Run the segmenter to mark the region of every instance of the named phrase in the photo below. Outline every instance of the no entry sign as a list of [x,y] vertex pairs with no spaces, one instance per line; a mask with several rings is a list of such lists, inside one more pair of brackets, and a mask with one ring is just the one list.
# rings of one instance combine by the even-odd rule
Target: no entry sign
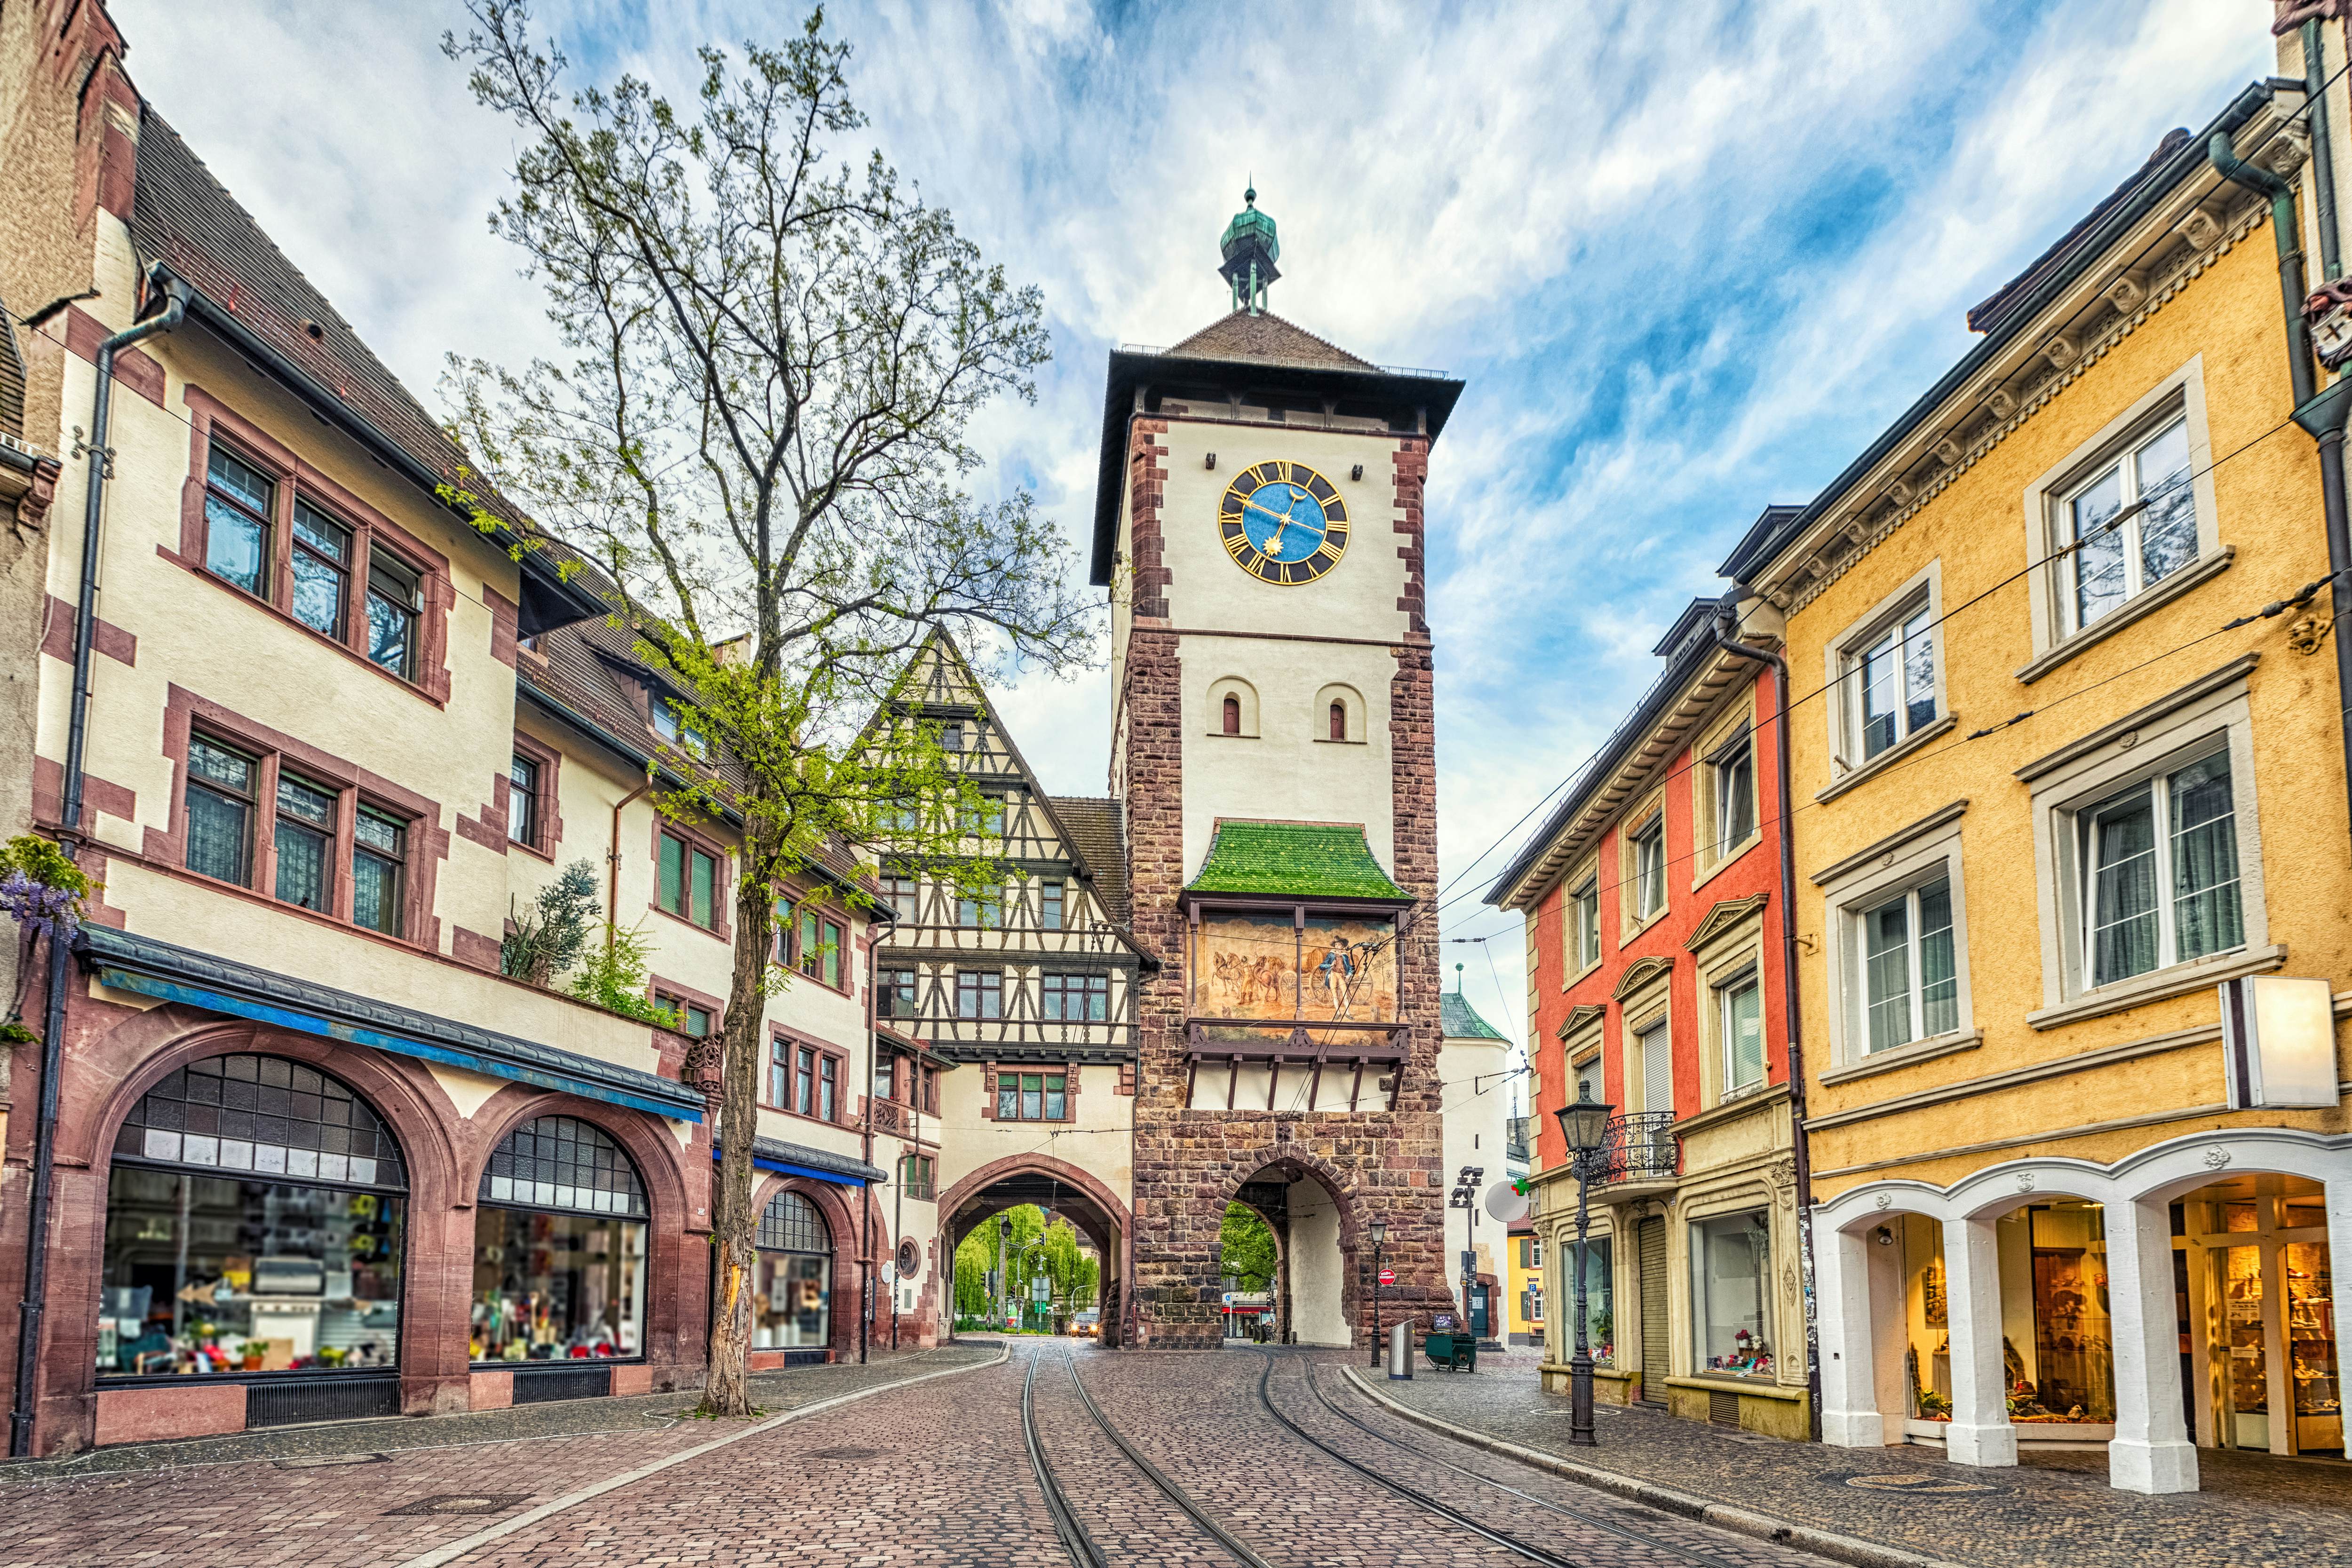
[[1385,1267],[1381,1270],[1379,1276],[1379,1283],[1382,1285],[1391,1285],[1395,1283],[1395,1277],[1393,1270]]

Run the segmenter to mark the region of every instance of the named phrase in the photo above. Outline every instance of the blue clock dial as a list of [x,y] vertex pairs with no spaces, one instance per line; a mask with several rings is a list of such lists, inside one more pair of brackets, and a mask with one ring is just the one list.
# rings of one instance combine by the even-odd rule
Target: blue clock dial
[[1315,580],[1337,565],[1346,551],[1349,524],[1345,501],[1330,482],[1307,465],[1272,459],[1246,468],[1231,482],[1221,501],[1219,521],[1223,543],[1236,564],[1255,577],[1275,585],[1297,585]]

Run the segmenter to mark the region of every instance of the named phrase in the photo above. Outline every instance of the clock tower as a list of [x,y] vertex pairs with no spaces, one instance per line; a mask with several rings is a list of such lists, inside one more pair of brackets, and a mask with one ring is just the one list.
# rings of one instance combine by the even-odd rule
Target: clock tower
[[[1452,1175],[1443,1167],[1432,649],[1425,603],[1423,499],[1430,454],[1463,388],[1458,380],[1371,364],[1267,310],[1279,244],[1252,190],[1222,239],[1231,312],[1171,349],[1120,348],[1110,355],[1092,558],[1092,580],[1112,594],[1115,700],[1110,788],[1125,807],[1135,936],[1158,967],[1139,978],[1133,1159],[1135,1287],[1129,1308],[1139,1342],[1156,1348],[1214,1347],[1221,1339],[1220,1226],[1229,1202],[1245,1203],[1268,1218],[1281,1245],[1276,1321],[1297,1343],[1364,1344],[1376,1309],[1385,1322],[1462,1310],[1442,1224]],[[1375,1238],[1395,1281],[1371,1300]]]

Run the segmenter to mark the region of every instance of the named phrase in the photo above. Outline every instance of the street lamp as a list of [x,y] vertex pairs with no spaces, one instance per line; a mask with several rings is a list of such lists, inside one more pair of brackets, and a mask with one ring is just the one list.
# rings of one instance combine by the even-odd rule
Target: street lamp
[[1573,1307],[1575,1349],[1571,1363],[1571,1424],[1568,1439],[1570,1446],[1595,1446],[1592,1385],[1593,1363],[1588,1343],[1586,1291],[1590,1185],[1603,1167],[1602,1151],[1614,1106],[1591,1101],[1590,1082],[1580,1082],[1578,1100],[1556,1112],[1569,1154],[1570,1170],[1578,1183]]
[[1475,1286],[1475,1234],[1477,1213],[1477,1193],[1484,1173],[1483,1167],[1465,1166],[1461,1169],[1449,1200],[1449,1206],[1467,1212],[1467,1244],[1461,1257],[1463,1323],[1464,1330],[1474,1332],[1475,1328],[1472,1303]]
[[1380,1364],[1381,1334],[1380,1311],[1382,1253],[1386,1234],[1385,1219],[1373,1219],[1368,1223],[1367,1231],[1372,1249],[1371,1285],[1373,1328],[1371,1345],[1370,1365],[1376,1370]]

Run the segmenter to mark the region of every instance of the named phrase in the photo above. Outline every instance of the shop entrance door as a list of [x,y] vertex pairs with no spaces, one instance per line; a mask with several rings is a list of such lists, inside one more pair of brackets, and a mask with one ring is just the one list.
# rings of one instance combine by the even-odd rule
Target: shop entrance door
[[2283,1454],[2341,1454],[2345,1448],[2338,1354],[2334,1336],[2332,1265],[2326,1233],[2325,1192],[2315,1184],[2296,1178],[2252,1174],[2191,1192],[2175,1208],[2176,1246],[2185,1256],[2192,1359],[2209,1369],[2190,1410],[2199,1444]]
[[1649,1218],[1637,1222],[1635,1235],[1640,1283],[1641,1319],[1640,1327],[1642,1386],[1640,1398],[1645,1403],[1664,1404],[1670,1366],[1669,1319],[1665,1222],[1662,1218]]

